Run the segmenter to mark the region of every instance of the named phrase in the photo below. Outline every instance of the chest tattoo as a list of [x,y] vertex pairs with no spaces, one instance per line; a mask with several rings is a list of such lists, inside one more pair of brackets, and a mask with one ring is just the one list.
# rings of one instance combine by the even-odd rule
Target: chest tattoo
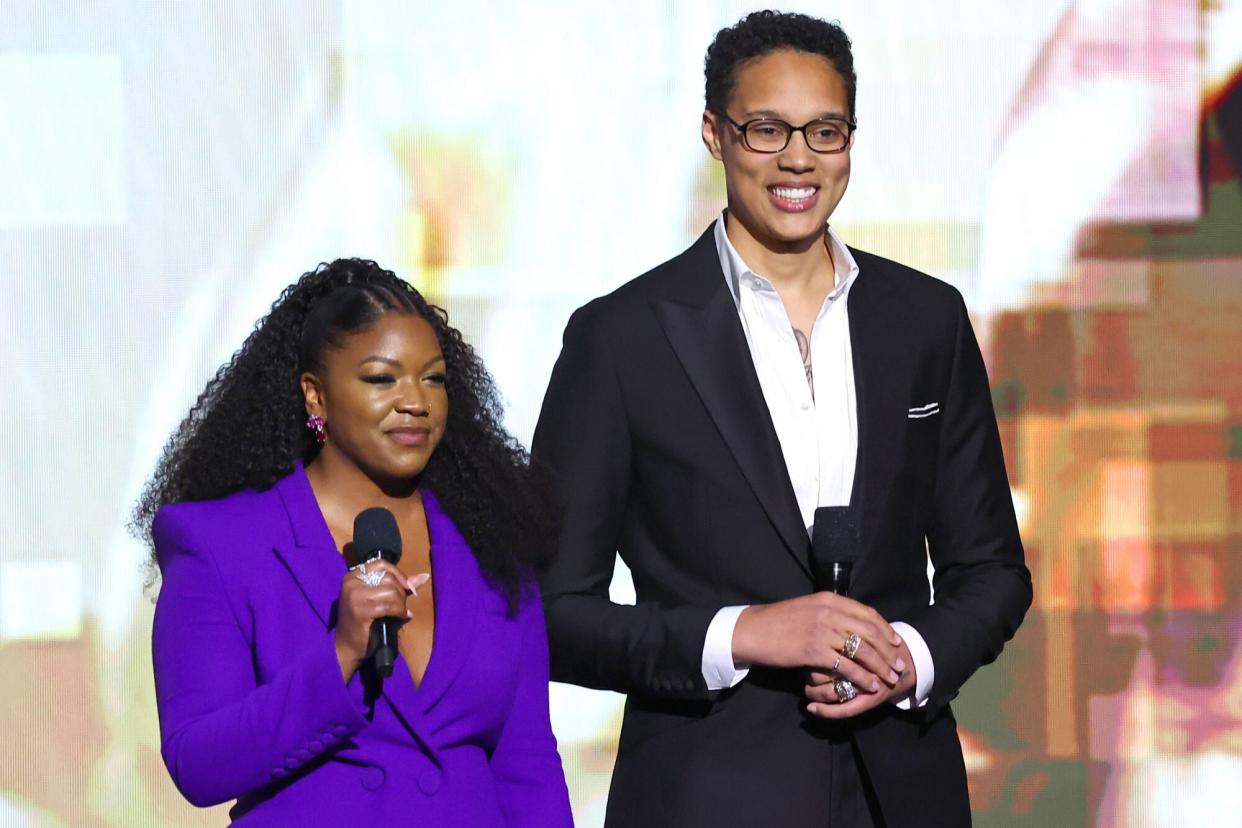
[[793,333],[799,349],[803,363],[807,381],[812,393],[814,399],[813,373],[811,350],[809,339],[806,334],[796,328],[793,328]]

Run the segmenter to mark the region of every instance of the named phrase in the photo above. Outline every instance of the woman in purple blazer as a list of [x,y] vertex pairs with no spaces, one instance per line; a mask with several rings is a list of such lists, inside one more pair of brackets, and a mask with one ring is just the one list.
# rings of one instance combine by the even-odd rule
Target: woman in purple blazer
[[[531,575],[555,523],[524,450],[502,429],[497,391],[478,358],[440,311],[396,276],[365,260],[339,260],[306,274],[283,294],[231,361],[216,374],[171,441],[137,510],[137,525],[150,530],[162,583],[155,613],[153,655],[163,758],[175,783],[190,802],[203,807],[236,799],[230,815],[237,825],[570,826],[567,788],[549,721],[547,644],[541,607]],[[379,560],[349,568],[354,515],[373,506],[390,510],[400,531],[404,551],[397,564]],[[370,658],[372,622],[382,618],[401,618],[393,674],[383,679]]]

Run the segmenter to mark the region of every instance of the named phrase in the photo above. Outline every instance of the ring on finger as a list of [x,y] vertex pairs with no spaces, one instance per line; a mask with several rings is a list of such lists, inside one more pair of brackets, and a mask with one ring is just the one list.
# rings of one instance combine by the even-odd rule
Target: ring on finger
[[861,638],[855,633],[849,633],[846,638],[840,653],[847,658],[853,660],[861,644]]
[[839,678],[833,682],[833,687],[838,699],[838,703],[843,703],[853,700],[857,695],[857,691],[852,682],[847,679]]
[[362,570],[356,573],[356,577],[362,582],[370,587],[377,587],[383,581],[386,576],[386,571],[381,568],[368,572],[363,565]]
[[839,665],[843,657],[843,653],[837,653],[836,657],[832,665],[829,670],[830,673],[836,673]]

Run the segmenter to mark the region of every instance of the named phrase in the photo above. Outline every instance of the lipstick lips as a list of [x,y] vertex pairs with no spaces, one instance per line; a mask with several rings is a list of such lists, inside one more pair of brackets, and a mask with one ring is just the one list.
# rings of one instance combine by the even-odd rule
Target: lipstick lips
[[385,432],[388,437],[402,446],[413,447],[425,446],[429,441],[431,430],[425,427],[406,426],[390,429]]
[[818,200],[819,187],[811,185],[772,185],[767,188],[771,201],[779,210],[792,213],[804,212],[814,207]]

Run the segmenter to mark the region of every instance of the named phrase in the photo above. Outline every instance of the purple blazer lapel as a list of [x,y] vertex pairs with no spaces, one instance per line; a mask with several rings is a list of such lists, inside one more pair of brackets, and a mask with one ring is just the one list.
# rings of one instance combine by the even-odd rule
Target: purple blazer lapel
[[326,627],[334,623],[334,605],[339,595],[341,582],[347,568],[344,559],[336,547],[300,461],[292,473],[276,483],[274,489],[285,509],[291,530],[292,547],[277,546],[272,549]]
[[473,643],[481,590],[485,588],[470,548],[432,493],[424,490],[423,501],[431,543],[431,553],[435,594],[435,627],[432,655],[418,693],[420,705],[424,711],[430,711],[444,695],[465,664]]

